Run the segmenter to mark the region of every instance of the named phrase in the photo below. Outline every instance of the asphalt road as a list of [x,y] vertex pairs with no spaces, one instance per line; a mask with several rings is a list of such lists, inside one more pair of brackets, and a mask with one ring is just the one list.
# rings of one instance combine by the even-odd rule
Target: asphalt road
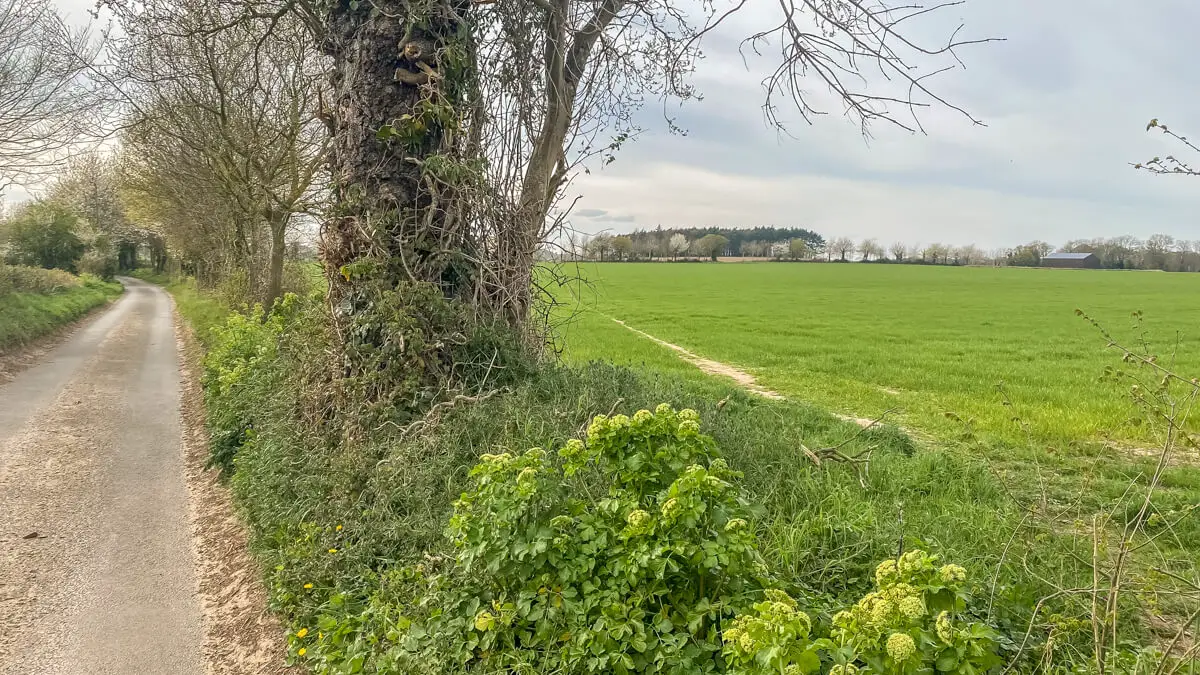
[[200,613],[181,444],[179,366],[170,299],[160,288],[132,279],[123,279],[127,292],[105,312],[0,389],[0,673],[29,675],[158,674],[202,674]]

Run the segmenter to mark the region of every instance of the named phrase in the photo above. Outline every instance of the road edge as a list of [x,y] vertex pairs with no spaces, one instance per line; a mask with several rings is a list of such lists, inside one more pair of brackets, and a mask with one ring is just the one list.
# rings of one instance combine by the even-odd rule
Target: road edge
[[284,629],[267,608],[267,594],[258,568],[249,550],[248,533],[236,512],[228,486],[220,481],[217,471],[205,467],[209,456],[200,373],[202,350],[191,328],[179,313],[172,297],[172,307],[180,371],[180,407],[182,442],[188,494],[188,507],[202,624],[202,656],[206,673],[212,675],[255,674],[268,675],[297,673],[301,671],[286,665],[287,648]]
[[49,331],[24,343],[0,348],[0,385],[11,381],[24,370],[40,362],[44,356],[95,321],[124,297],[124,290],[121,294],[113,297],[87,311],[84,315],[55,327]]

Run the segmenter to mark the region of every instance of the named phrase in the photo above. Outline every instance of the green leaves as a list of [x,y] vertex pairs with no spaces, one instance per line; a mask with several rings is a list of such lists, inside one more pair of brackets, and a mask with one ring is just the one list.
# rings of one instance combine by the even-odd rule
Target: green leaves
[[938,565],[938,557],[917,550],[906,553],[898,559],[883,561],[876,569],[876,588],[851,608],[834,616],[833,639],[839,646],[839,663],[862,664],[855,672],[882,673],[982,673],[1001,662],[997,652],[1000,634],[980,622],[966,623],[960,618],[965,611],[969,597],[965,589],[966,570],[956,564]]
[[[471,472],[472,486],[457,502],[447,532],[457,554],[451,569],[430,583],[442,595],[428,599],[439,607],[427,620],[428,637],[406,655],[421,672],[437,672],[447,663],[471,664],[489,672],[520,667],[539,672],[590,673],[686,673],[727,672],[719,628],[761,591],[764,568],[745,516],[746,499],[733,482],[738,476],[716,454],[714,441],[700,434],[698,414],[663,406],[633,415],[597,416],[588,427],[587,441],[572,440],[557,452],[558,466],[541,450],[483,455]],[[811,627],[807,616],[788,616],[796,622],[793,632],[806,634]],[[777,660],[805,650],[780,644]]]

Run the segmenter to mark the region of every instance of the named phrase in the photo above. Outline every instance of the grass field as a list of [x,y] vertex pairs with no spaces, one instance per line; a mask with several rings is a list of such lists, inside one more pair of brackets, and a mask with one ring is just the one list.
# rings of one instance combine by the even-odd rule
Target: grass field
[[[1177,368],[1191,377],[1200,373],[1200,275],[1112,271],[815,264],[606,264],[581,266],[579,272],[589,283],[576,286],[575,319],[561,329],[565,353],[571,362],[602,358],[680,372],[695,371],[672,352],[612,322],[609,316],[704,357],[735,365],[755,375],[761,384],[785,395],[857,416],[872,417],[894,408],[900,424],[939,439],[960,433],[963,425],[944,415],[949,411],[971,421],[979,435],[1011,442],[1025,439],[1025,431],[1012,420],[1017,415],[1039,443],[1064,444],[1081,440],[1148,441],[1145,428],[1129,422],[1135,413],[1123,386],[1099,381],[1105,366],[1120,362],[1096,328],[1075,314],[1077,307],[1095,318],[1118,338],[1134,344],[1145,338],[1162,358],[1175,354]],[[1145,313],[1142,328],[1133,329],[1133,311]]]

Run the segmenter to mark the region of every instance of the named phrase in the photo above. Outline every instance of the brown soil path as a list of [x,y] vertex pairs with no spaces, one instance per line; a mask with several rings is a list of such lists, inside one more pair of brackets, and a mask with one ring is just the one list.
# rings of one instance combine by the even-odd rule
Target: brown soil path
[[[673,351],[681,358],[706,373],[732,379],[741,387],[754,394],[775,400],[784,400],[785,396],[759,385],[753,375],[728,364],[702,357],[678,345],[663,340],[629,325],[625,322],[614,317],[608,317],[614,322],[639,335]],[[877,422],[873,420],[833,413],[838,418],[855,423],[863,427],[871,426]]]

